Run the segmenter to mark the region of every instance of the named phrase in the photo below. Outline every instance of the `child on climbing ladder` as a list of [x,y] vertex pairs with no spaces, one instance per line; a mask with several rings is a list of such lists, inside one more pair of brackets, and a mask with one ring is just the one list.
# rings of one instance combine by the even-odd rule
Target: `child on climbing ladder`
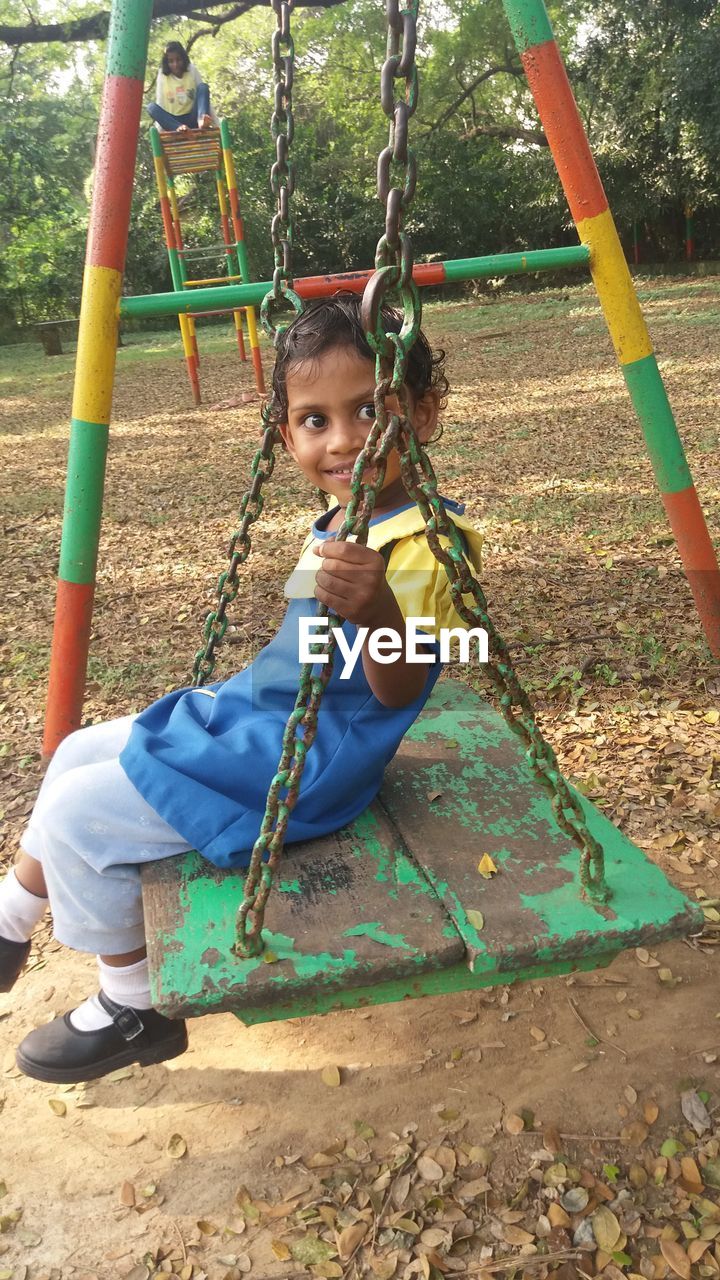
[[161,130],[173,132],[209,128],[214,122],[210,107],[209,89],[182,44],[172,40],[166,45],[157,79],[155,101],[147,105],[147,111]]
[[[317,737],[307,756],[299,797],[288,824],[289,842],[326,835],[354,819],[377,795],[384,769],[426,701],[441,671],[440,659],[425,635],[426,663],[379,661],[370,640],[381,627],[402,633],[405,617],[435,618],[436,627],[462,625],[453,608],[446,574],[426,543],[423,518],[403,487],[398,452],[391,452],[365,545],[334,539],[350,497],[353,469],[374,418],[375,369],[355,298],[339,297],[309,305],[280,338],[273,380],[272,412],[289,455],[313,487],[335,497],[333,505],[316,520],[284,592],[290,601],[280,630],[249,667],[220,684],[170,693],[139,714],[83,728],[64,740],[50,765],[22,841],[20,858],[0,886],[0,991],[11,989],[29,956],[31,932],[50,903],[56,938],[68,947],[97,955],[100,989],[77,1008],[29,1033],[18,1048],[17,1064],[28,1076],[55,1083],[94,1079],[128,1063],[155,1064],[181,1054],[187,1046],[185,1022],[166,1018],[151,1007],[140,882],[140,865],[196,849],[218,867],[246,867],[264,813],[267,789],[276,771],[285,724],[295,702],[300,667],[299,636],[304,619],[314,618],[318,599],[343,618],[345,648],[366,628],[360,656],[347,679],[337,660],[319,713]],[[446,387],[442,363],[421,332],[409,355],[406,382],[414,425],[422,442],[432,439]],[[477,568],[482,540],[462,516],[461,505],[445,500]],[[399,316],[383,312],[385,331],[400,331]]]

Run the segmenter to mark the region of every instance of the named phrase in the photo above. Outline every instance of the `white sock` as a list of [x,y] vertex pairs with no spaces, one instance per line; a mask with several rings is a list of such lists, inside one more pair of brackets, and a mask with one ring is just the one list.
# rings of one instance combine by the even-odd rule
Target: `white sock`
[[[150,996],[148,962],[146,958],[127,966],[110,966],[98,957],[98,967],[101,987],[106,996],[117,1004],[140,1010],[152,1007]],[[75,1028],[82,1031],[90,1031],[100,1029],[112,1023],[112,1018],[101,1005],[97,995],[93,995],[70,1014],[70,1021]]]
[[18,880],[13,867],[0,884],[0,937],[7,941],[23,943],[29,940],[35,926],[46,912],[48,905],[48,899],[31,893]]

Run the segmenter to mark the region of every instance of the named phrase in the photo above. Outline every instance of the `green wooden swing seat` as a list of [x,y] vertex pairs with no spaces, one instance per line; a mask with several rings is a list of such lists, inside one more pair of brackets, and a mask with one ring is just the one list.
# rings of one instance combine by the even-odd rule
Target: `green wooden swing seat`
[[[142,874],[153,1000],[169,1016],[193,1016],[231,1010],[247,1025],[281,1019],[601,967],[622,950],[685,935],[702,927],[702,913],[588,801],[579,796],[590,830],[604,845],[606,874],[612,896],[607,908],[580,899],[577,851],[556,824],[546,792],[538,786],[518,739],[482,698],[454,680],[443,679],[388,769],[379,799],[353,823],[331,837],[288,847],[267,907],[264,956],[244,961],[233,956],[236,910],[242,898],[243,874],[219,871],[195,853],[146,866]],[[478,862],[486,852],[499,869],[486,880],[478,871]]]

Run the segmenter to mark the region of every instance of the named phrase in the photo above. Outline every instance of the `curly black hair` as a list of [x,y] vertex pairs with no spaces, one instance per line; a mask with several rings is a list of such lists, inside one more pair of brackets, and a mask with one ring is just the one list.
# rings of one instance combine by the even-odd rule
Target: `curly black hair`
[[163,74],[167,76],[172,74],[169,64],[168,57],[169,53],[175,53],[180,55],[183,60],[183,74],[189,69],[190,63],[190,59],[186,49],[179,41],[171,41],[166,45],[161,62],[161,70]]
[[[286,383],[288,370],[297,363],[315,360],[332,349],[351,347],[361,356],[374,363],[375,356],[367,341],[361,318],[361,296],[342,292],[329,298],[309,301],[303,311],[279,337],[276,348],[276,361],[272,379],[272,394],[269,407],[269,421],[275,425],[286,422],[288,409],[287,387]],[[448,383],[444,372],[445,354],[443,350],[433,351],[421,329],[408,355],[406,386],[417,400],[432,390],[438,394],[441,408],[446,402]],[[383,308],[381,314],[385,331],[399,333],[402,325],[402,317],[393,309]]]

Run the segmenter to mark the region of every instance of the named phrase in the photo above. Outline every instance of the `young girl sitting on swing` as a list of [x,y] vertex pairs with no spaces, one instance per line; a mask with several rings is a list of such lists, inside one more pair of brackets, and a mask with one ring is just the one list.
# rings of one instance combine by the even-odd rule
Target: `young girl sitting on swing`
[[[320,709],[317,737],[307,757],[298,800],[289,820],[288,841],[300,841],[338,830],[365,809],[380,789],[384,768],[428,699],[442,666],[429,640],[425,661],[378,661],[372,636],[388,628],[402,635],[407,617],[434,618],[436,628],[462,625],[453,607],[447,577],[426,542],[423,518],[403,486],[398,452],[391,451],[365,544],[334,540],[350,496],[353,470],[374,419],[375,366],[362,326],[358,298],[338,297],[309,305],[280,338],[273,380],[272,412],[289,455],[313,487],[334,496],[336,503],[316,520],[284,592],[290,601],[280,630],[249,667],[220,684],[170,693],[139,714],[84,728],[64,740],[49,767],[21,845],[20,858],[0,886],[0,991],[11,989],[29,956],[31,931],[51,904],[55,936],[66,946],[97,955],[101,990],[74,1010],[27,1034],[16,1053],[19,1069],[36,1079],[64,1083],[94,1079],[128,1063],[155,1064],[181,1054],[188,1045],[185,1022],[166,1018],[151,1006],[140,883],[140,865],[195,849],[218,867],[246,867],[264,813],[266,794],[279,760],[283,733],[298,690],[300,632],[320,601],[341,618],[347,646],[365,629],[360,657],[349,674],[337,660]],[[420,441],[431,440],[446,390],[442,353],[434,356],[422,332],[409,353],[406,380],[411,416]],[[445,500],[452,519],[462,531],[470,560],[479,569],[481,538],[463,517],[461,505]],[[384,330],[400,332],[399,316],[384,311]],[[397,400],[388,398],[388,410],[399,412]]]

